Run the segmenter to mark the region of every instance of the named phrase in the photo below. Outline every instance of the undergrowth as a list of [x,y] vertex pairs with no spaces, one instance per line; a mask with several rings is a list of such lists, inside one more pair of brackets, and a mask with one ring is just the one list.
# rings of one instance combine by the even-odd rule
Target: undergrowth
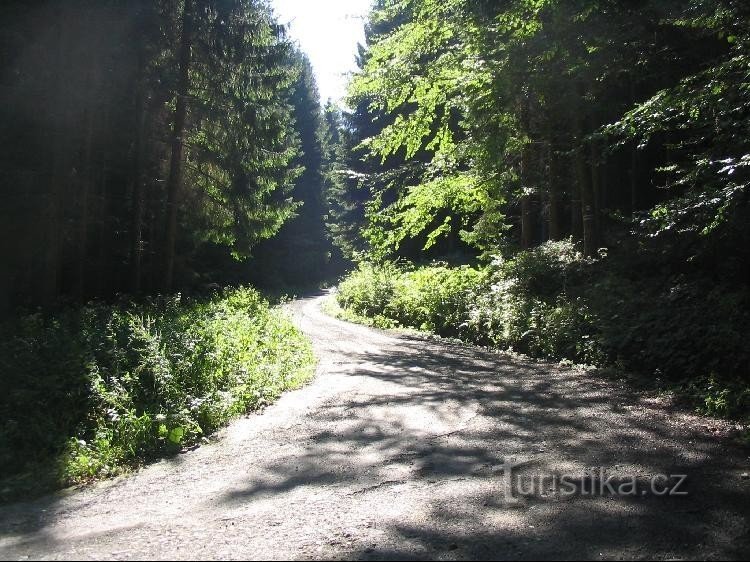
[[750,412],[750,348],[746,343],[750,332],[750,300],[747,293],[732,287],[706,283],[683,274],[659,276],[649,264],[608,257],[585,258],[570,240],[548,243],[508,259],[497,259],[483,268],[451,267],[441,264],[419,267],[401,263],[362,264],[340,284],[336,299],[344,317],[356,321],[367,318],[378,328],[411,327],[503,350],[513,350],[534,357],[618,369],[650,377],[658,387],[671,390],[689,399],[699,412],[715,416],[747,419]]
[[271,307],[253,288],[230,289],[208,298],[188,299],[179,296],[115,305],[95,304],[50,315],[32,313],[0,325],[0,376],[4,384],[0,401],[0,491],[7,500],[23,488],[46,488],[64,486],[117,474],[143,462],[179,451],[200,441],[233,418],[271,403],[285,390],[299,386],[312,375],[314,360],[308,340],[291,324],[279,307]]

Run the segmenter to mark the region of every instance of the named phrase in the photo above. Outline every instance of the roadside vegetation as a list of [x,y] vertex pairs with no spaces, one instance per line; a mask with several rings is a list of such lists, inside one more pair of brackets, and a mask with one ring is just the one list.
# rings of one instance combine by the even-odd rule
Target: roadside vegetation
[[336,298],[343,318],[385,328],[413,328],[501,350],[512,350],[538,358],[612,368],[647,378],[653,388],[671,390],[686,398],[702,413],[729,418],[747,418],[750,413],[750,391],[745,370],[750,361],[750,350],[743,340],[750,326],[750,304],[746,293],[724,286],[682,282],[678,279],[643,277],[642,272],[651,266],[645,258],[641,263],[625,262],[616,256],[585,258],[570,240],[547,243],[506,260],[498,259],[483,267],[451,267],[445,264],[415,266],[407,262],[364,263],[341,283]]
[[0,399],[0,490],[7,499],[21,493],[86,482],[95,478],[117,475],[144,462],[178,452],[198,443],[232,419],[273,402],[283,391],[300,386],[313,374],[314,360],[309,342],[291,323],[280,308],[270,306],[254,288],[230,289],[205,298],[153,298],[140,303],[93,304],[60,312],[28,314],[0,325],[0,376],[5,382]]

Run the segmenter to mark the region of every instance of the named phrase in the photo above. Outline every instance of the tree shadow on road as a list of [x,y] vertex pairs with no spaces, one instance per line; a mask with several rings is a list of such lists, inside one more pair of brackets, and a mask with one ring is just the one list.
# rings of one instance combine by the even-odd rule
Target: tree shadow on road
[[[419,507],[422,518],[392,518],[385,531],[388,539],[352,545],[346,557],[369,559],[429,559],[441,553],[448,558],[484,559],[507,558],[517,559],[695,557],[738,558],[750,553],[746,522],[750,491],[740,475],[748,453],[714,437],[690,415],[674,411],[660,401],[634,392],[626,386],[550,364],[512,358],[464,345],[401,336],[378,352],[351,352],[342,358],[340,376],[362,377],[357,391],[310,414],[310,432],[302,436],[305,444],[285,458],[260,467],[265,475],[224,496],[226,504],[235,505],[279,494],[323,488],[336,491],[366,507],[368,494],[392,487],[394,498]],[[543,491],[512,501],[503,485],[503,462],[511,459],[526,463],[522,475],[589,474],[600,466],[621,477],[632,476],[644,490],[655,475],[687,474],[686,497],[631,497],[582,495],[566,497]]]

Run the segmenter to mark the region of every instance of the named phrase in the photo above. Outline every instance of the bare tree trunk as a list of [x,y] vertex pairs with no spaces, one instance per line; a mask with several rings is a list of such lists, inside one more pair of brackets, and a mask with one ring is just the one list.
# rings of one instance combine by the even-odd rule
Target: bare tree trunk
[[609,199],[607,179],[607,168],[605,163],[600,169],[600,182],[599,186],[600,194],[599,200],[600,208],[602,211],[608,208],[609,203]]
[[[637,145],[633,142],[631,146],[630,157],[631,160],[629,173],[630,185],[630,197],[631,215],[635,215],[638,210],[639,200],[638,193],[638,156]],[[629,80],[631,106],[634,105],[636,101],[635,86],[633,75],[631,73]]]
[[[569,190],[570,194],[570,209],[571,213],[570,217],[571,223],[571,234],[575,240],[581,240],[583,236],[582,209],[580,191],[577,180],[574,185],[571,181],[571,186]],[[572,171],[574,178],[577,178],[578,173],[574,166]],[[575,157],[573,164],[576,164]]]
[[2,271],[0,274],[0,319],[4,318],[10,308],[10,297],[12,282],[11,274],[10,271]]
[[[54,150],[51,183],[51,189],[46,201],[44,214],[45,228],[45,235],[43,253],[43,276],[41,286],[40,302],[46,306],[53,304],[59,292],[61,222],[60,217],[61,196],[65,186],[65,169],[62,140],[55,140],[56,146]],[[62,136],[62,131],[58,131],[58,135]]]
[[14,255],[14,249],[9,242],[10,235],[13,231],[0,223],[0,236],[2,236],[2,240],[0,240],[0,257],[5,267],[0,268],[0,318],[1,320],[10,309],[11,305],[11,295],[16,273],[20,267],[21,260]]
[[533,205],[531,195],[523,195],[521,198],[521,247],[524,249],[529,249],[533,244],[533,220],[532,211]]
[[594,191],[592,180],[591,164],[587,163],[586,156],[585,125],[587,121],[584,104],[585,94],[585,88],[583,84],[577,84],[578,114],[575,120],[575,152],[574,156],[576,175],[580,197],[581,212],[583,235],[583,248],[585,256],[592,256],[596,254],[598,243],[596,227],[596,213]]
[[[110,194],[109,155],[107,151],[102,151],[96,167],[96,181],[91,184],[96,188],[90,195],[91,203],[90,208],[89,231],[94,230],[96,235],[90,244],[90,261],[96,263],[88,288],[89,294],[102,297],[111,294],[112,285],[111,264],[113,229],[113,224],[110,219]],[[109,106],[105,105],[100,112],[101,131],[109,131],[111,118]]]
[[144,195],[145,188],[143,180],[144,140],[144,117],[141,99],[138,99],[136,112],[138,121],[136,128],[135,157],[133,173],[133,210],[131,240],[131,256],[130,287],[133,292],[138,294],[141,290],[143,246],[143,221],[145,208]]
[[99,198],[97,211],[99,227],[97,265],[98,265],[98,274],[96,286],[97,295],[102,296],[107,294],[110,287],[110,277],[108,269],[108,260],[110,236],[111,237],[108,219],[108,201],[109,197],[108,188],[107,165],[106,160],[102,162],[99,183]]
[[560,240],[562,237],[561,218],[560,211],[560,195],[559,188],[556,182],[552,182],[549,197],[549,216],[548,235],[550,240]]
[[84,174],[79,197],[79,217],[77,243],[77,266],[75,292],[76,299],[80,301],[84,300],[86,293],[86,284],[88,253],[89,200],[89,195],[94,179],[92,160],[92,152],[94,121],[94,108],[89,108],[86,120],[86,135],[84,143]]
[[176,106],[173,127],[170,167],[167,190],[167,211],[166,231],[164,245],[164,267],[162,283],[162,289],[169,292],[172,288],[173,284],[178,211],[181,199],[182,183],[182,164],[184,149],[184,142],[183,138],[187,111],[187,98],[189,90],[189,70],[191,59],[191,52],[193,28],[193,0],[185,0],[182,15],[182,26],[179,53],[179,80],[176,95]]
[[636,144],[632,145],[630,154],[631,158],[629,174],[630,184],[630,200],[631,214],[634,215],[638,210],[639,201],[638,192],[638,154]]

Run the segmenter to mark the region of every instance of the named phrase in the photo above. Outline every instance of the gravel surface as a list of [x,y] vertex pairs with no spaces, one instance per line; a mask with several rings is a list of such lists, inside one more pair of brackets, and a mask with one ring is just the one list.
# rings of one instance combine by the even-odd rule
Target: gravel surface
[[[750,555],[748,453],[724,439],[728,425],[678,412],[665,401],[638,394],[624,386],[579,371],[487,352],[477,348],[370,329],[330,318],[320,311],[323,295],[294,302],[290,307],[298,325],[313,339],[320,365],[312,384],[283,396],[276,404],[223,430],[214,443],[150,466],[130,476],[76,491],[0,508],[0,559],[193,559],[197,558],[248,559],[642,559],[745,558]],[[532,476],[597,476],[601,467],[620,484],[632,480],[645,489],[656,474],[686,474],[685,496],[560,494],[546,479],[545,486],[526,497],[519,494],[515,483],[531,481]],[[521,464],[518,481],[506,477],[505,460]]]

